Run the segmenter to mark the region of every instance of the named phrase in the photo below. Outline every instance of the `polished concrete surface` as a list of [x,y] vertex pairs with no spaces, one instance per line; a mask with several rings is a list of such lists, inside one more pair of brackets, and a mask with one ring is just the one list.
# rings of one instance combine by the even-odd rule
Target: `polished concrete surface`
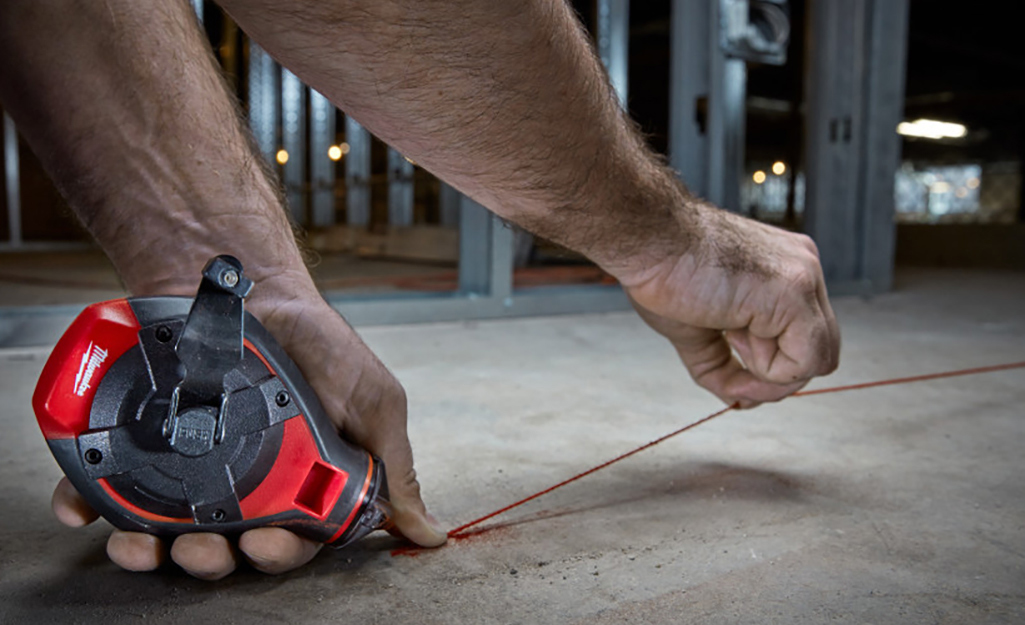
[[[277,578],[245,569],[218,583],[199,582],[170,567],[152,574],[124,573],[105,560],[103,522],[81,531],[62,528],[49,514],[49,495],[59,473],[35,426],[28,401],[47,349],[0,349],[0,565],[0,623],[624,623],[1021,623],[1025,615],[1025,370],[795,399],[718,419],[495,520],[490,531],[414,557],[390,554],[399,544],[388,536],[373,536],[344,551],[324,551],[309,567]],[[411,403],[411,433],[427,499],[436,515],[453,527],[710,413],[719,405],[689,381],[670,348],[630,314],[363,329],[364,337],[407,386]],[[835,301],[845,340],[841,370],[815,387],[1025,360],[1025,273],[920,272],[900,274],[896,292],[871,299],[844,298]]]

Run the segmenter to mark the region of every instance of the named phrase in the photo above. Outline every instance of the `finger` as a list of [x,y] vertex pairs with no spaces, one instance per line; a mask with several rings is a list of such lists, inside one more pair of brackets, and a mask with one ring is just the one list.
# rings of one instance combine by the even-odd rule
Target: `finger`
[[763,403],[777,402],[791,395],[805,386],[808,381],[804,380],[790,384],[776,384],[759,379],[748,370],[743,369],[732,374],[725,382],[721,391],[725,396],[737,398],[734,400],[739,402],[741,408],[752,408]]
[[346,425],[346,432],[354,442],[381,458],[385,466],[394,527],[400,534],[416,544],[426,547],[438,547],[447,541],[447,533],[428,512],[422,498],[414,467],[412,449],[407,435],[406,398],[401,386],[397,386],[382,396],[376,407],[377,420],[369,424],[364,420],[350,420]]
[[[745,367],[755,378],[768,383],[786,386],[806,382],[817,372],[805,372],[804,367],[786,355],[781,349],[777,340],[758,337],[745,330],[732,330],[724,333],[727,341],[740,357]],[[781,363],[783,359],[791,360],[786,366]]]
[[828,341],[830,348],[830,355],[819,372],[820,375],[825,375],[833,372],[838,368],[841,345],[841,336],[839,324],[831,305],[824,280],[821,280],[817,294],[819,305],[824,317],[826,323],[828,336]]
[[306,539],[282,528],[265,527],[247,531],[240,537],[239,548],[253,567],[267,574],[280,574],[297,568],[309,562],[319,552],[323,544]]
[[89,524],[96,520],[99,516],[72,485],[65,476],[58,482],[52,497],[52,510],[60,522],[70,527],[81,527]]
[[439,547],[447,541],[447,532],[427,510],[422,498],[419,484],[413,464],[412,452],[407,439],[378,442],[370,439],[366,444],[368,449],[377,449],[387,468],[387,478],[392,515],[391,520],[394,526],[392,531],[423,547]]
[[200,579],[211,581],[221,579],[234,571],[237,565],[237,556],[228,539],[221,535],[210,533],[193,533],[180,536],[176,538],[171,548],[171,559],[189,574]]
[[152,535],[135,532],[127,532],[115,529],[110,536],[107,543],[107,555],[116,564],[124,569],[137,572],[150,571],[159,567],[166,560],[166,549],[163,541]]
[[764,381],[747,369],[742,362],[733,356],[731,345],[744,360],[752,358],[751,338],[739,332],[725,333],[707,331],[702,341],[696,340],[696,334],[689,340],[674,343],[683,362],[697,383],[714,394],[728,404],[739,403],[741,408],[751,408],[765,402],[778,401],[802,387],[807,381],[782,385]]

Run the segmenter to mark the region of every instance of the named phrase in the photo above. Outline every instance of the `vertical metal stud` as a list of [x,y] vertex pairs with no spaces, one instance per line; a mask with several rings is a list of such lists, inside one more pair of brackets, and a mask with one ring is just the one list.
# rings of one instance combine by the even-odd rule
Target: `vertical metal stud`
[[439,199],[440,207],[440,224],[444,227],[458,227],[460,210],[461,196],[457,190],[446,183],[440,182],[440,195]]
[[249,96],[249,114],[250,124],[261,153],[268,162],[273,162],[279,145],[277,136],[280,113],[279,86],[280,68],[271,57],[254,42],[250,41],[249,54],[249,74],[248,78]]
[[368,131],[352,118],[347,116],[345,120],[346,140],[349,146],[349,152],[345,158],[345,164],[347,223],[351,225],[365,226],[370,222],[370,136]]
[[481,205],[463,195],[461,204],[460,221],[459,290],[473,297],[487,297],[499,299],[506,305],[510,304],[513,284],[513,229]]
[[329,149],[334,145],[336,132],[335,123],[335,108],[326,97],[311,89],[310,94],[310,173],[312,188],[312,226],[328,226],[334,223],[335,198],[334,194],[335,180],[335,161],[329,157]]
[[[730,210],[740,210],[740,187],[743,176],[743,164],[745,143],[746,69],[745,61],[728,57],[722,46],[721,31],[724,26],[721,0],[673,0],[671,23],[670,114],[670,162],[694,193]],[[703,120],[699,103],[702,99],[705,103]]]
[[459,243],[459,291],[471,296],[488,296],[491,288],[491,237],[492,221],[491,214],[482,206],[469,198],[461,196]]
[[740,211],[740,186],[743,175],[743,164],[745,149],[746,111],[746,62],[740,59],[728,58],[722,46],[721,32],[726,26],[723,10],[725,3],[720,0],[710,0],[709,15],[709,49],[708,142],[707,198],[722,207],[734,211]]
[[710,83],[708,122],[708,142],[709,152],[708,175],[708,199],[722,207],[732,211],[741,211],[740,192],[745,151],[746,115],[746,62],[738,59],[726,59],[720,54],[714,62]]
[[843,3],[815,0],[809,4],[810,44],[806,81],[808,86],[807,189],[804,229],[818,242],[826,280],[848,292],[880,291],[889,288],[892,278],[895,231],[893,186],[900,155],[900,140],[894,130],[902,113],[908,0],[855,0]]
[[389,147],[388,152],[388,204],[389,226],[409,226],[413,224],[413,177],[414,165],[396,150]]
[[306,134],[306,88],[294,74],[286,69],[282,69],[282,112],[283,148],[287,153],[287,160],[283,166],[287,201],[295,221],[303,226],[306,222],[305,188]]
[[598,53],[609,75],[610,80],[622,106],[626,109],[628,86],[629,8],[629,0],[597,0],[597,23],[596,34]]
[[703,97],[707,103],[709,88],[709,57],[713,52],[709,42],[710,0],[672,0],[671,15],[671,37],[669,139],[670,163],[694,194],[701,197],[708,197],[707,181],[708,159],[706,124],[699,120],[700,111],[699,102]]
[[4,157],[9,243],[13,249],[22,246],[20,177],[19,141],[16,127],[12,119],[5,112],[3,116],[4,140]]

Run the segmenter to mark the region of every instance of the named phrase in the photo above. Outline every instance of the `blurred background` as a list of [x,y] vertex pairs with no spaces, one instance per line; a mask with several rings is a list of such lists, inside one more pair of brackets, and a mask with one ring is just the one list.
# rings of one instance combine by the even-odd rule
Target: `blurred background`
[[[572,3],[590,32],[624,106],[692,190],[730,210],[815,237],[833,294],[869,294],[888,291],[910,266],[1025,270],[1025,233],[1022,178],[1025,155],[1025,63],[1014,20],[1000,18],[1002,3],[941,0],[576,0]],[[266,159],[278,172],[295,220],[304,228],[317,258],[313,272],[326,296],[357,323],[420,321],[621,309],[628,306],[611,279],[585,259],[503,223],[371,135],[263,53],[213,2],[191,1]],[[41,312],[71,313],[90,302],[123,294],[116,276],[78,224],[6,115],[0,205],[0,314],[22,331]]]

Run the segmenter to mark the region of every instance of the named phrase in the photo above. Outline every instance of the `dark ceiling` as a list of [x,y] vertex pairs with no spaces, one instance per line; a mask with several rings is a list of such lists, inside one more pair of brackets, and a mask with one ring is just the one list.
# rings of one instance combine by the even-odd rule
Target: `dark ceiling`
[[[967,139],[955,142],[905,141],[904,157],[919,160],[954,162],[970,160],[1021,160],[1025,141],[1025,125],[1021,119],[1025,104],[1025,38],[1010,9],[1019,3],[984,0],[969,3],[950,0],[911,0],[908,43],[906,119],[926,118],[963,123],[970,129]],[[668,87],[670,0],[635,0],[631,3],[630,76],[629,108],[657,149],[665,151],[668,122]],[[803,80],[805,0],[790,1],[793,30],[787,65],[780,67],[750,65],[748,93],[758,101],[779,104],[800,101]],[[772,158],[774,154],[783,155],[792,150],[801,125],[799,117],[749,104],[748,153],[754,158]],[[593,27],[593,0],[575,0],[574,4],[587,26]]]

